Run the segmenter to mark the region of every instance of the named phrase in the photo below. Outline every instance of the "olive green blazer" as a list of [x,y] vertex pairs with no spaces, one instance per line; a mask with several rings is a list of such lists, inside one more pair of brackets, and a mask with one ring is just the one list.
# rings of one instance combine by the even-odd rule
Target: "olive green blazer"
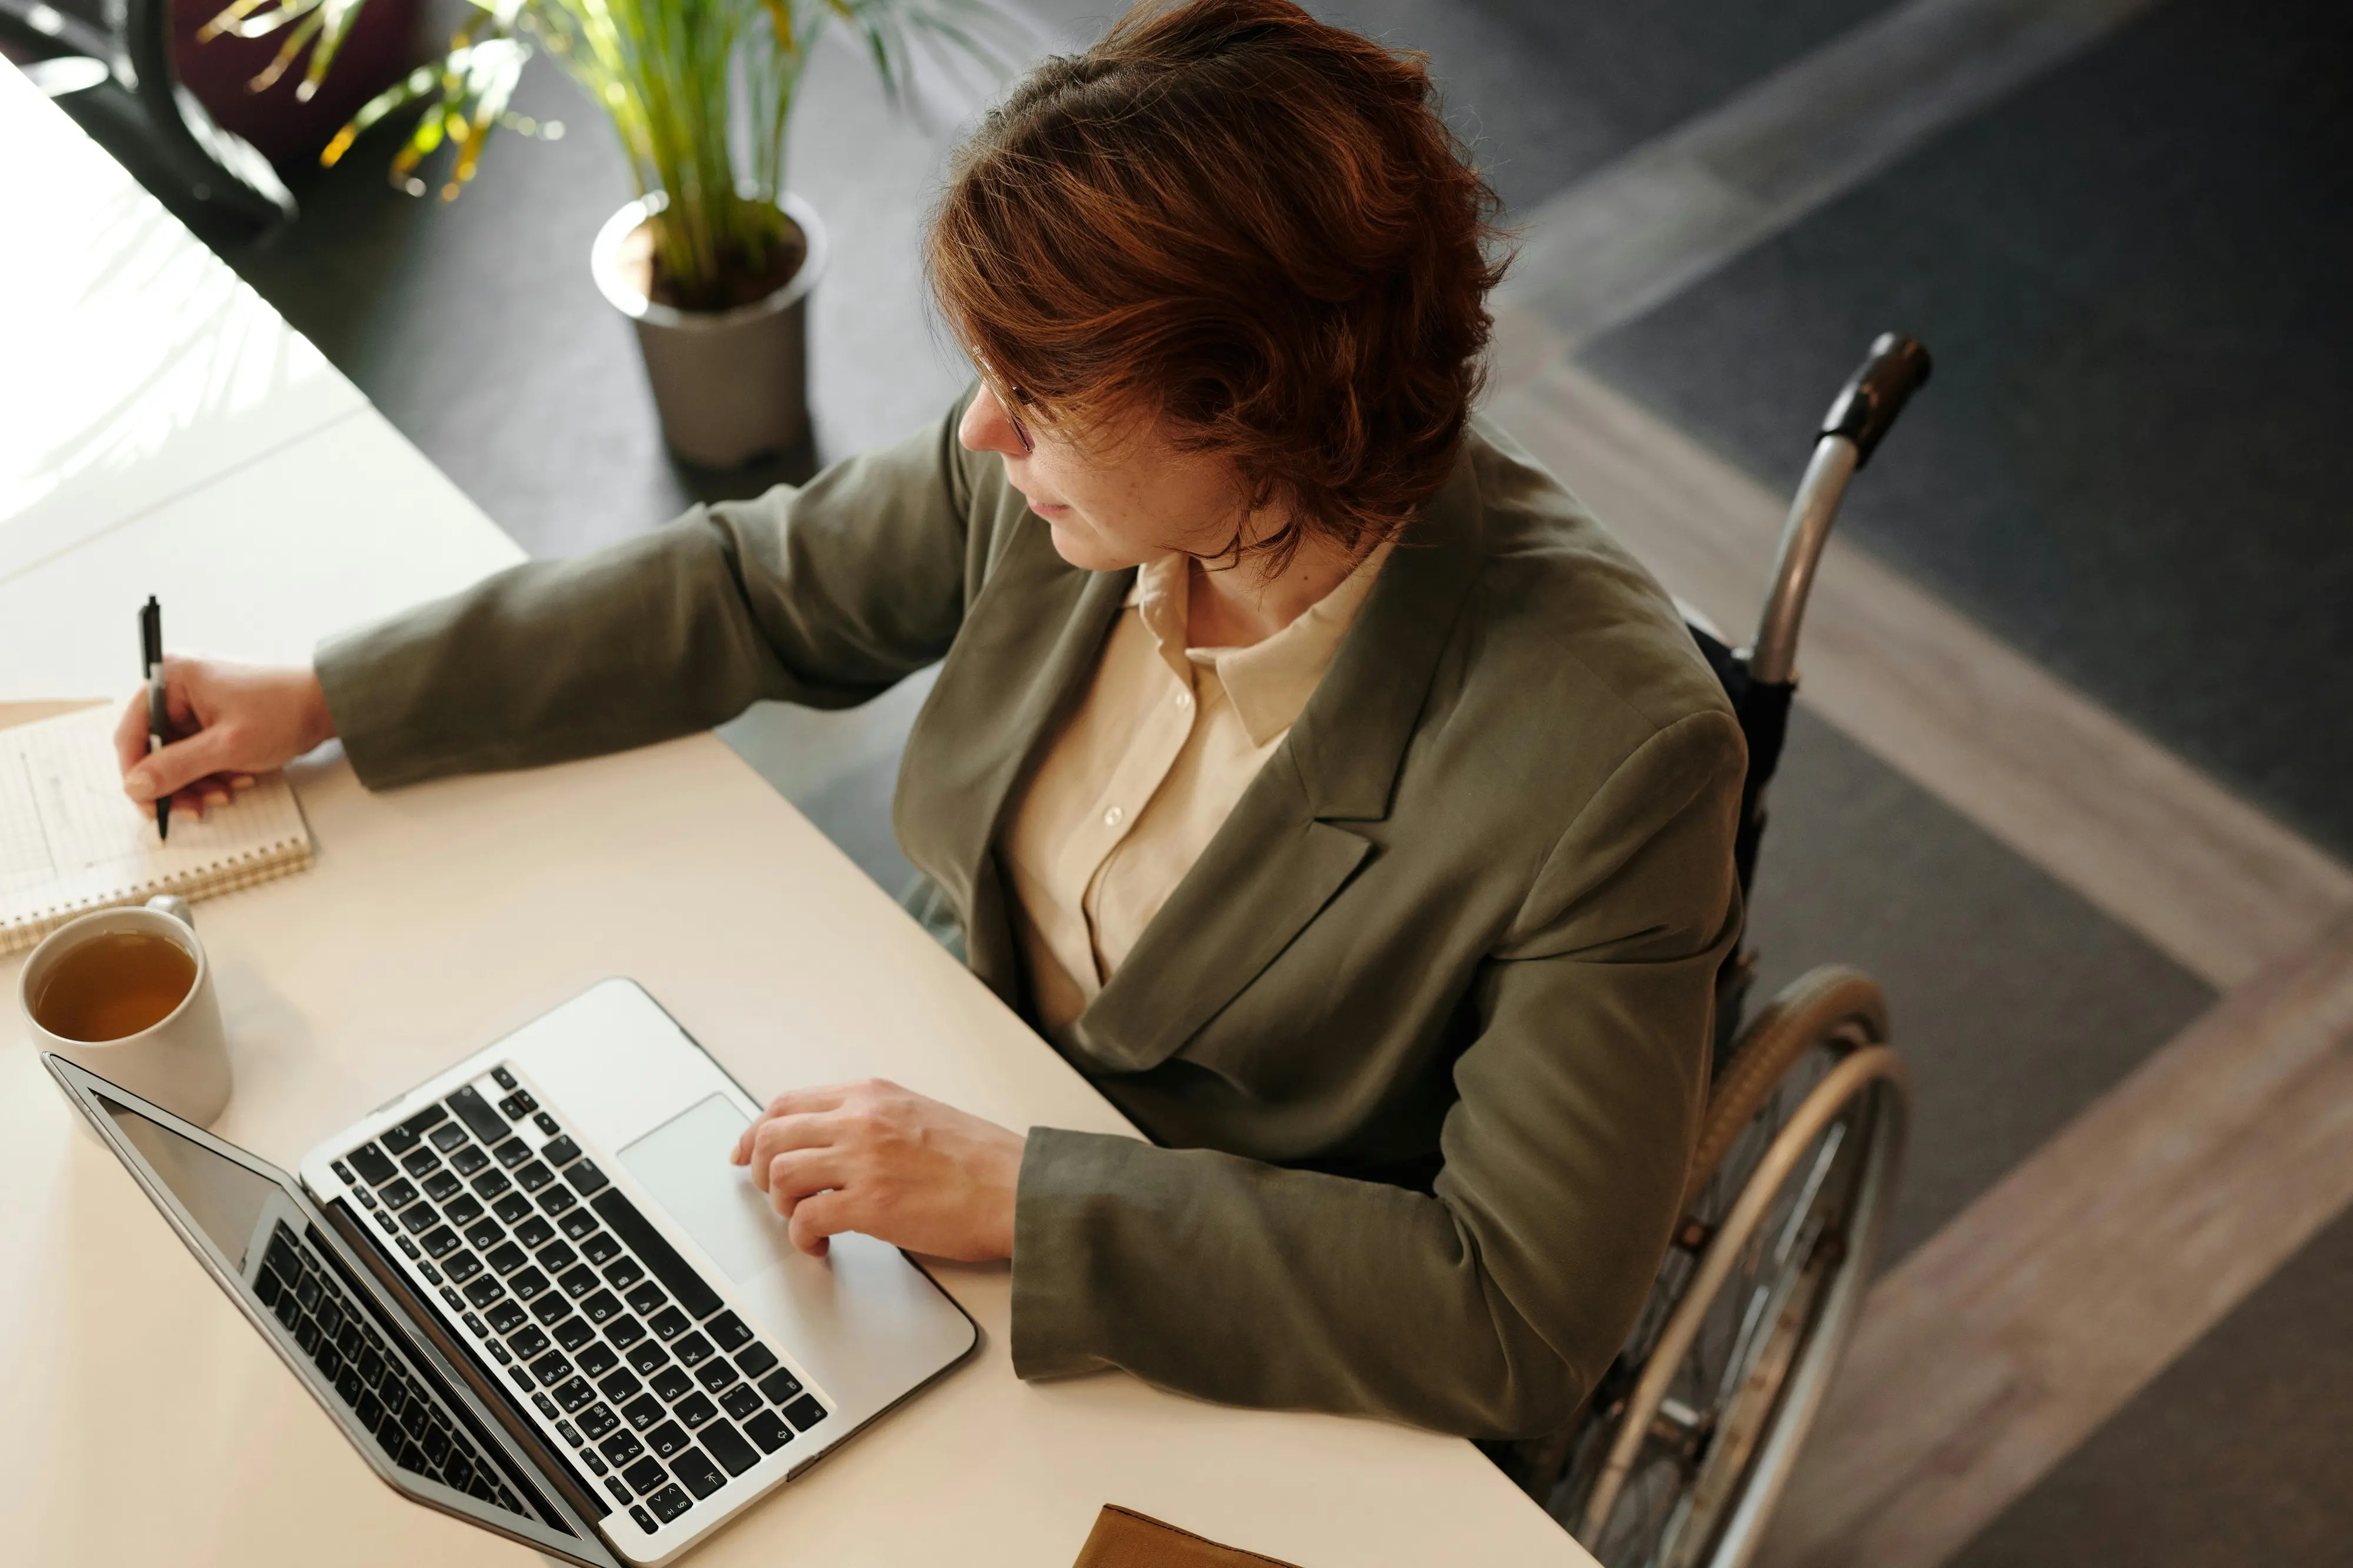
[[[1531,1436],[1562,1428],[1622,1342],[1665,1248],[1704,1103],[1714,974],[1739,921],[1731,853],[1745,747],[1725,700],[1663,593],[1553,479],[1496,430],[1479,425],[1456,471],[1395,551],[1314,696],[1203,855],[1073,1029],[1066,1058],[1154,1142],[1031,1129],[1018,1197],[1011,1352],[1025,1378],[1118,1365],[1157,1384],[1235,1404],[1378,1414],[1468,1436]],[[990,457],[958,447],[956,409],[923,434],[748,502],[715,505],[584,559],[533,563],[322,648],[317,668],[352,763],[369,787],[612,752],[714,725],[760,699],[846,707],[944,660],[906,750],[894,811],[901,844],[961,921],[972,971],[1017,1008],[1028,1000],[997,839],[1022,780],[1083,689],[1133,576],[1069,566]]]

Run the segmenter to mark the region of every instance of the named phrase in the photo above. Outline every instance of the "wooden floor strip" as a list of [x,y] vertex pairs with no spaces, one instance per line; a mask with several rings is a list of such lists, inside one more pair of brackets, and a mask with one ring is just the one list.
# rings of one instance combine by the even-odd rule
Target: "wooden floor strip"
[[[2263,815],[1848,542],[1834,542],[1817,580],[1800,647],[1801,700],[1886,763],[2220,990],[2302,951],[2353,905],[2353,871]],[[1744,641],[1759,609],[1787,500],[1572,365],[1542,322],[1516,315],[1504,321],[1488,412],[1567,481],[1675,593]]]
[[2240,987],[1882,1280],[1870,1298],[1852,1351],[1782,1504],[1759,1568],[1932,1568],[1948,1558],[2353,1201],[2353,920],[2301,956]]

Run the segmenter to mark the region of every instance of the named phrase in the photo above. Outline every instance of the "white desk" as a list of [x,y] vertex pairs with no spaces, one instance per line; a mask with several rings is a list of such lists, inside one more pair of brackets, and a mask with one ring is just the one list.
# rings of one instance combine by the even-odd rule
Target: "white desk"
[[[367,795],[332,751],[296,774],[321,850],[312,872],[200,907],[230,1034],[237,1091],[217,1131],[283,1164],[338,1124],[604,975],[634,975],[759,1095],[797,1076],[886,1075],[1008,1123],[1126,1131],[1116,1113],[714,738],[704,736],[586,764]],[[528,1564],[530,1552],[404,1501],[376,1480],[92,1139],[78,1136],[8,1005],[0,1014],[0,1530],[8,1560],[44,1564]],[[943,1266],[936,1272],[984,1328],[977,1356],[702,1549],[696,1563],[1069,1563],[1103,1501],[1124,1502],[1213,1537],[1312,1565],[1591,1562],[1467,1445],[1376,1422],[1229,1410],[1156,1392],[1118,1374],[1029,1386],[1010,1373],[1007,1269]],[[321,633],[477,578],[516,551],[364,406],[208,475],[86,491],[131,500],[77,514],[75,541],[0,584],[0,699],[110,694],[128,685],[132,605],[153,590],[171,607],[174,638],[269,658],[299,657]],[[23,160],[80,139],[69,124],[0,70],[0,144]]]

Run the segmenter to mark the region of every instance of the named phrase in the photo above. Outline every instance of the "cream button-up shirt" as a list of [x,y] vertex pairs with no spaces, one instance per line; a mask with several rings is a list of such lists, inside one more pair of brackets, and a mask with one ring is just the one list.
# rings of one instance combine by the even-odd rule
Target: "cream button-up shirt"
[[1309,700],[1391,550],[1385,542],[1328,595],[1272,636],[1246,648],[1187,647],[1191,558],[1176,552],[1144,565],[1104,647],[1086,697],[1058,734],[1013,814],[1004,842],[1019,930],[1041,1023],[1058,1038],[1093,999],[1207,845]]

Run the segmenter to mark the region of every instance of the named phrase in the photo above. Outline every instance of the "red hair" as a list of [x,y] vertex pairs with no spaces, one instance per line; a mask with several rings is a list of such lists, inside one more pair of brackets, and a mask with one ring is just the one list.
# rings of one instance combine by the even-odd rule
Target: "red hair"
[[1166,419],[1181,447],[1229,458],[1254,506],[1287,510],[1293,524],[1250,547],[1285,560],[1310,530],[1353,549],[1394,533],[1445,480],[1459,455],[1492,323],[1484,300],[1504,268],[1494,256],[1496,199],[1438,112],[1424,59],[1318,21],[1287,0],[1198,0],[1180,6],[1138,4],[1085,54],[1047,59],[1017,86],[961,150],[930,226],[925,256],[934,291],[949,325],[983,363],[993,385],[1056,424],[1084,430],[1137,414]]

